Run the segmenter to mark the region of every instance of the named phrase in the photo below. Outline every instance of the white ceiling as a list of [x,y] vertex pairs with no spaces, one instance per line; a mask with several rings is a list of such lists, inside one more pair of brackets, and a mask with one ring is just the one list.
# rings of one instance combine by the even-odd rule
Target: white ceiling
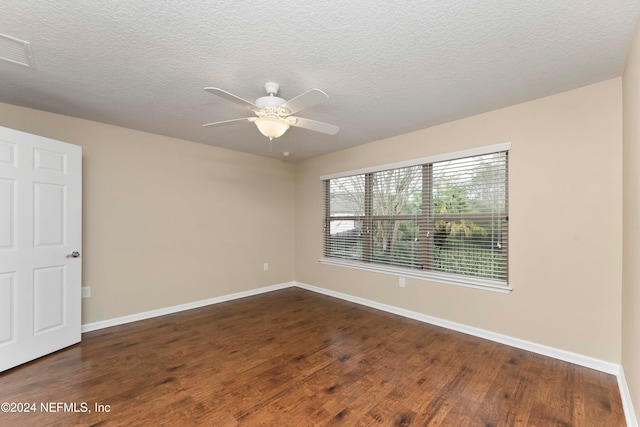
[[[621,76],[640,6],[640,0],[477,0],[337,1],[321,0],[290,2],[234,0],[1,0],[0,5],[0,33],[31,42],[36,67],[32,69],[0,60],[0,102],[14,104],[281,159],[281,151],[290,151],[292,162]],[[250,101],[264,95],[263,84],[269,80],[281,84],[280,96],[287,100],[313,87],[327,92],[330,100],[296,115],[339,125],[341,129],[335,137],[295,128],[273,142],[272,153],[266,140],[250,122],[205,129],[201,124],[247,116],[248,110],[203,91],[206,86],[220,87]]]

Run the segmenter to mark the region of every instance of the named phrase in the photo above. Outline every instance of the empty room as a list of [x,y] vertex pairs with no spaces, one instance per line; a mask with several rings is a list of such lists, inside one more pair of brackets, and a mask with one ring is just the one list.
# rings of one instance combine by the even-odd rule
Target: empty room
[[0,8],[0,426],[140,426],[144,425],[279,426],[638,426],[640,395],[640,0],[346,2],[271,2],[7,0]]

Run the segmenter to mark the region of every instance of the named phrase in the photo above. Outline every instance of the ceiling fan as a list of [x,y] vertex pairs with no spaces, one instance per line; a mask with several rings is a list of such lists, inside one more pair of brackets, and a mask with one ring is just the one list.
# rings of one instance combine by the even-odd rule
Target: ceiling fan
[[253,103],[223,90],[218,88],[208,87],[203,90],[233,102],[254,112],[255,117],[240,118],[206,124],[202,126],[216,126],[245,121],[255,123],[259,131],[270,140],[282,136],[291,126],[303,128],[331,135],[336,134],[339,130],[338,126],[292,115],[297,112],[315,105],[328,99],[328,94],[318,89],[312,89],[287,101],[277,96],[279,89],[279,84],[272,82],[266,82],[265,89],[268,95],[259,98]]

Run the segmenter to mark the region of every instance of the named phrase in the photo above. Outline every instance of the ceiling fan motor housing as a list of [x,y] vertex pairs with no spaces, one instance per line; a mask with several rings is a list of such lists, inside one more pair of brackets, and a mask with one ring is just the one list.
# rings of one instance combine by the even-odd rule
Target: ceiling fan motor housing
[[286,101],[285,99],[275,96],[266,96],[258,98],[255,102],[255,105],[260,108],[275,107],[277,107],[285,103]]
[[264,87],[268,95],[259,98],[255,101],[255,105],[262,111],[256,112],[259,117],[270,116],[282,119],[288,115],[290,111],[284,108],[277,108],[286,102],[286,100],[276,96],[279,91],[279,84],[274,82],[267,82]]
[[291,113],[288,110],[283,108],[281,109],[277,108],[286,102],[286,100],[276,96],[279,91],[279,84],[274,82],[267,82],[264,87],[268,95],[259,98],[255,101],[255,105],[262,110],[262,113],[266,115],[272,115],[285,116]]

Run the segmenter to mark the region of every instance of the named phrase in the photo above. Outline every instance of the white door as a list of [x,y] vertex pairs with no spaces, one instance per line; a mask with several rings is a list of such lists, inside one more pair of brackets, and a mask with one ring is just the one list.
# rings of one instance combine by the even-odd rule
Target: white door
[[0,372],[79,342],[81,336],[81,147],[11,129],[0,127]]

